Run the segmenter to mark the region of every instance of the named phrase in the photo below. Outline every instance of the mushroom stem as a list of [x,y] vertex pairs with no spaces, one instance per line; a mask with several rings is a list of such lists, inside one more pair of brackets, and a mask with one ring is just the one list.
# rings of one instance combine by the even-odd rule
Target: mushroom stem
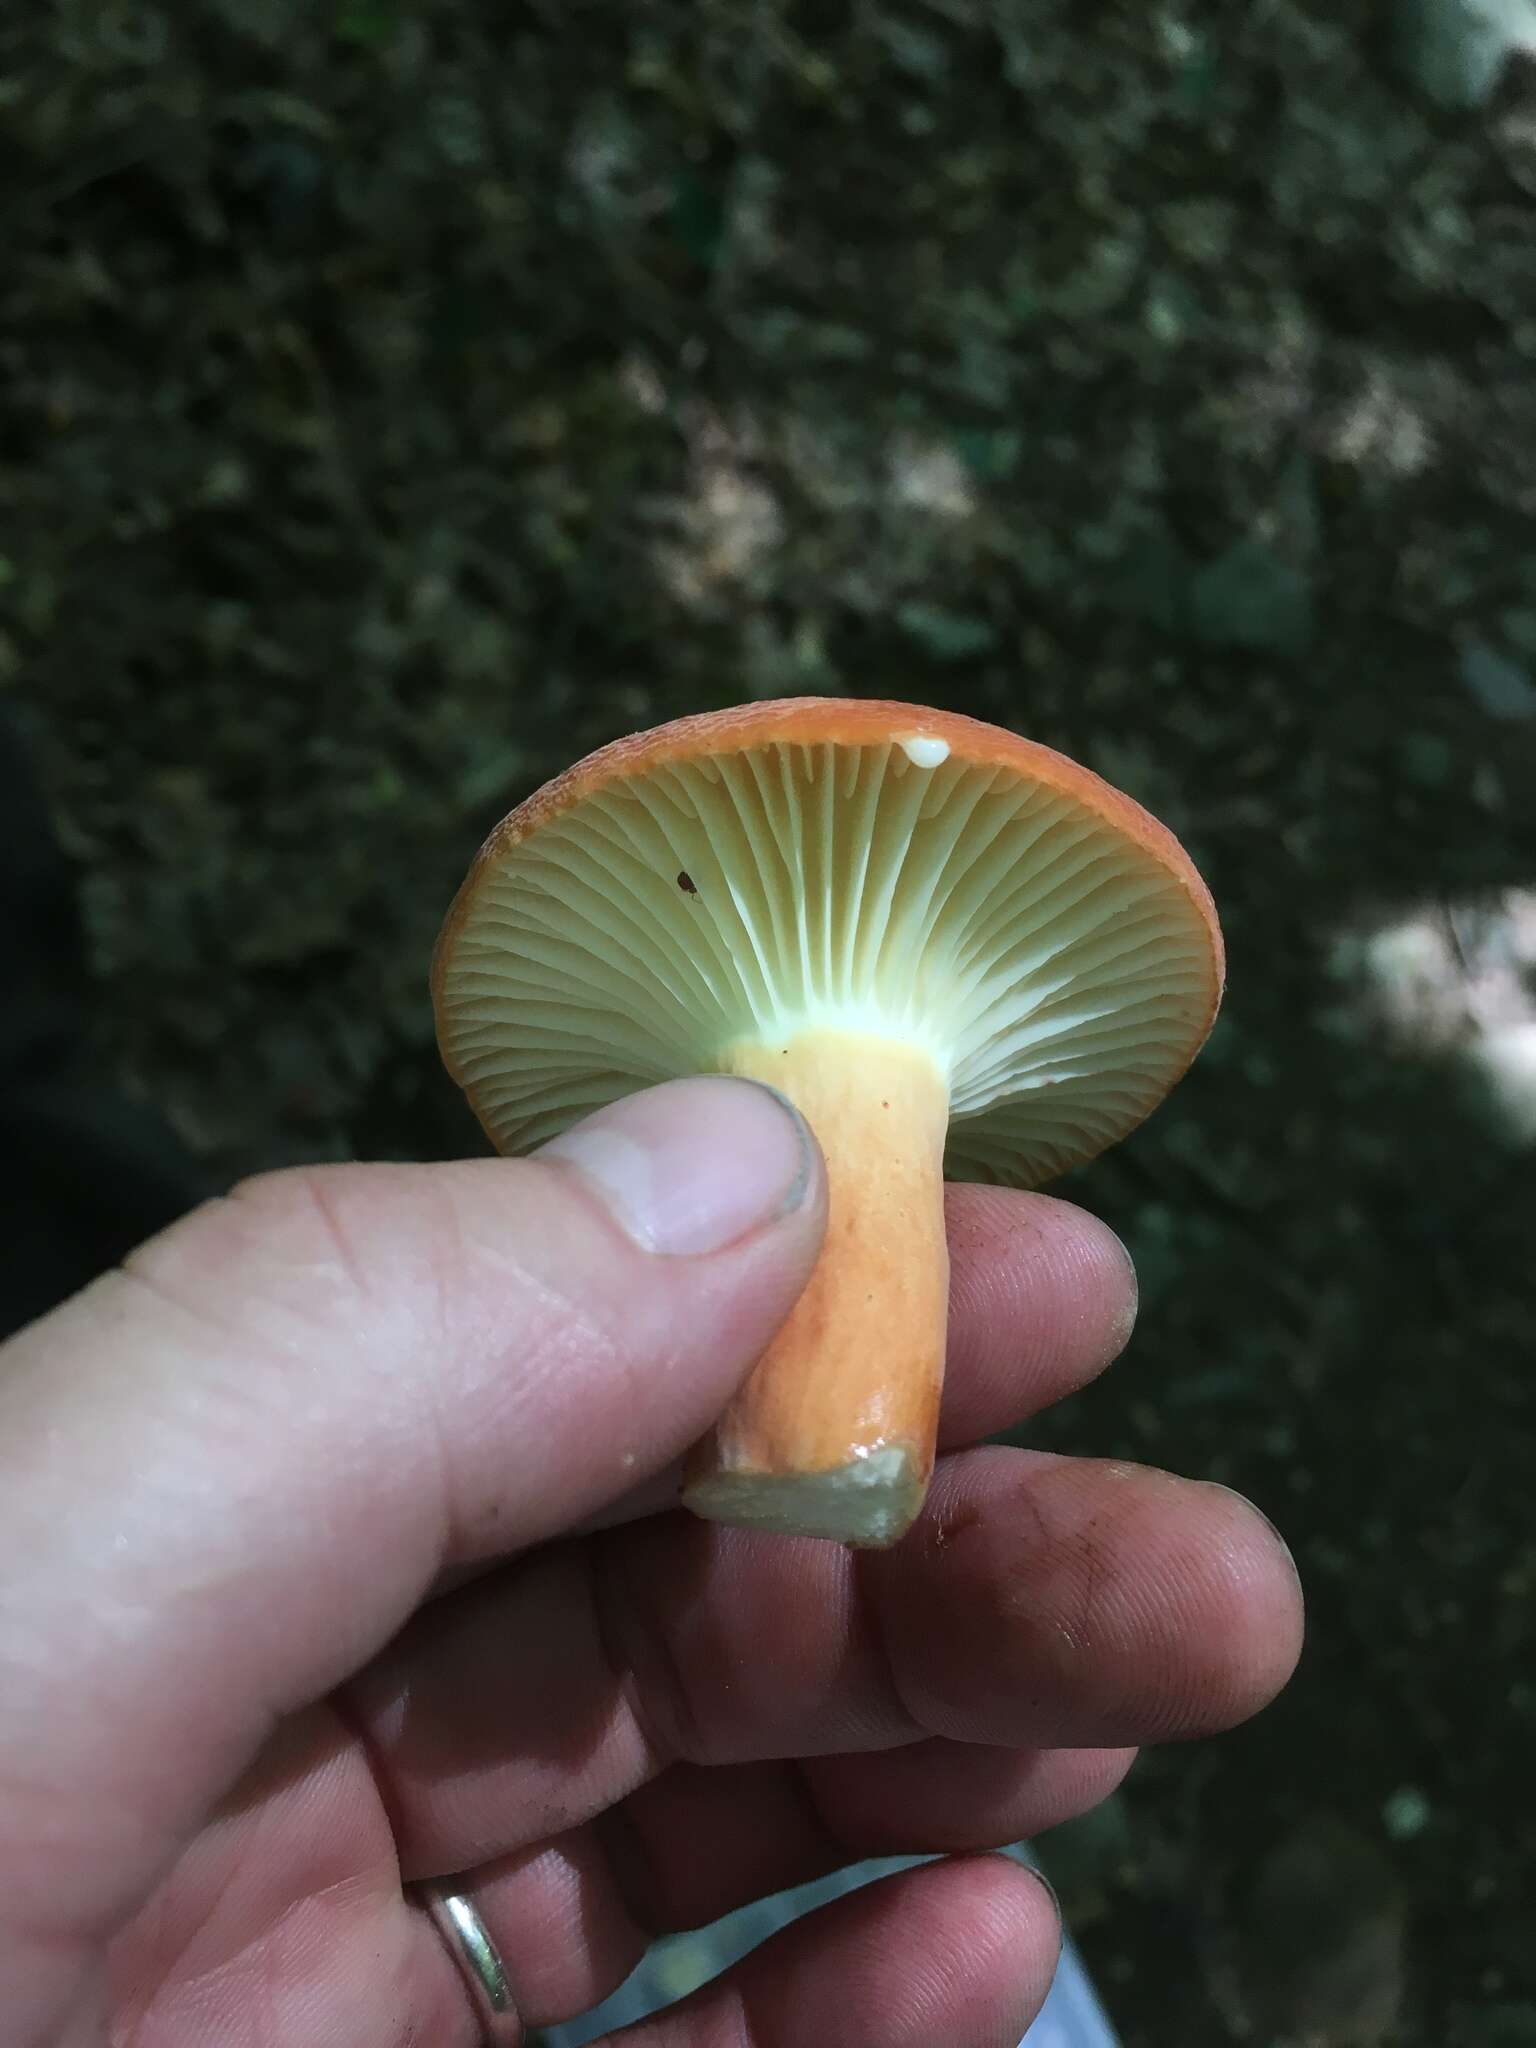
[[693,1454],[685,1480],[684,1502],[703,1517],[875,1547],[896,1542],[920,1510],[933,1465],[946,1340],[948,1265],[942,1169],[950,1101],[946,1077],[929,1053],[908,1043],[859,1033],[819,1030],[776,1042],[739,1042],[719,1062],[723,1071],[774,1085],[794,1102],[817,1135],[826,1161],[830,1211],[824,1249],[803,1296],[718,1425]]

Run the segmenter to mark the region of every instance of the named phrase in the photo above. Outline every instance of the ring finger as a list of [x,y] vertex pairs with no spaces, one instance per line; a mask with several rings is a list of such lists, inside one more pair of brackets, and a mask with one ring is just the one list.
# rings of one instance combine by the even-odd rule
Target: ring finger
[[1035,1835],[1096,1804],[1120,1782],[1133,1756],[1127,1751],[1014,1752],[936,1741],[871,1755],[830,1759],[803,1767],[779,1762],[710,1769],[677,1765],[611,1813],[453,1880],[453,1887],[470,1895],[503,1955],[517,1958],[518,2002],[529,2023],[555,2024],[602,2001],[629,1975],[655,1936],[704,1925],[742,1906],[871,1857],[938,1852],[978,1853]]
[[[680,2004],[611,2038],[627,2048],[734,2048],[745,2038],[757,2048],[800,2048],[811,2038],[843,2048],[972,2048],[979,2043],[1013,2044],[1028,2026],[1049,1988],[1061,1938],[1056,1908],[1047,1888],[1033,1873],[1009,1858],[976,1855],[908,1870],[839,1898],[796,1921]],[[515,1944],[507,1949],[522,2022],[556,2021],[599,2001],[612,1986],[590,1978],[579,1998],[550,2009],[542,2006],[540,1949],[523,1945],[526,1929],[514,1929]],[[507,1904],[521,1873],[489,1875],[474,1887],[474,1905],[489,1927],[508,1924]],[[571,1901],[582,1896],[579,1877],[567,1889]],[[544,1925],[546,1937],[564,1932],[558,1923]]]

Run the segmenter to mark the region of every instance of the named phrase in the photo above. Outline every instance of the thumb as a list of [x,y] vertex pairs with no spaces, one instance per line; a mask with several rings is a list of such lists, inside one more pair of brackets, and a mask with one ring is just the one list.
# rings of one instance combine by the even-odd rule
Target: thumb
[[[825,1200],[820,1157],[803,1123],[776,1094],[747,1082],[705,1078],[666,1085],[608,1107],[530,1160],[288,1171],[249,1183],[154,1240],[113,1273],[0,1349],[0,1892],[0,1982],[61,1964],[58,1925],[97,1939],[127,1915],[281,1716],[334,1687],[394,1633],[442,1573],[555,1534],[680,1454],[716,1417],[801,1291],[820,1244]],[[7,1930],[54,1927],[27,1960],[6,1950]]]

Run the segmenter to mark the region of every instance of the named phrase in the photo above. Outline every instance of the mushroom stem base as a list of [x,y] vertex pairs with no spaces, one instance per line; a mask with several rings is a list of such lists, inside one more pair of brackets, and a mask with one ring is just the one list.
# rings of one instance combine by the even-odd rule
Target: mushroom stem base
[[824,1250],[801,1299],[721,1421],[691,1458],[683,1492],[686,1505],[705,1518],[876,1547],[896,1542],[919,1512],[933,1467],[946,1338],[948,1263],[944,1216],[943,1157],[948,1118],[947,1080],[925,1050],[864,1034],[816,1031],[775,1043],[738,1043],[721,1062],[722,1070],[773,1084],[797,1105],[818,1137],[827,1165],[829,1212]]

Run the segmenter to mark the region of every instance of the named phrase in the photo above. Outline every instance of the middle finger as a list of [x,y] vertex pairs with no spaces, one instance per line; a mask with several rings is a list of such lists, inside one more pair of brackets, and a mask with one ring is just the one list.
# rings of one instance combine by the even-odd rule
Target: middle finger
[[394,1813],[403,1872],[413,1878],[468,1868],[582,1822],[676,1761],[710,1764],[881,1749],[937,1736],[1009,1746],[1125,1747],[1228,1727],[1267,1700],[1290,1673],[1299,1644],[1300,1604],[1293,1566],[1267,1522],[1237,1495],[1137,1467],[986,1449],[942,1460],[929,1503],[912,1536],[890,1553],[857,1555],[830,1544],[753,1535],[673,1514],[539,1553],[427,1609],[351,1691]]

